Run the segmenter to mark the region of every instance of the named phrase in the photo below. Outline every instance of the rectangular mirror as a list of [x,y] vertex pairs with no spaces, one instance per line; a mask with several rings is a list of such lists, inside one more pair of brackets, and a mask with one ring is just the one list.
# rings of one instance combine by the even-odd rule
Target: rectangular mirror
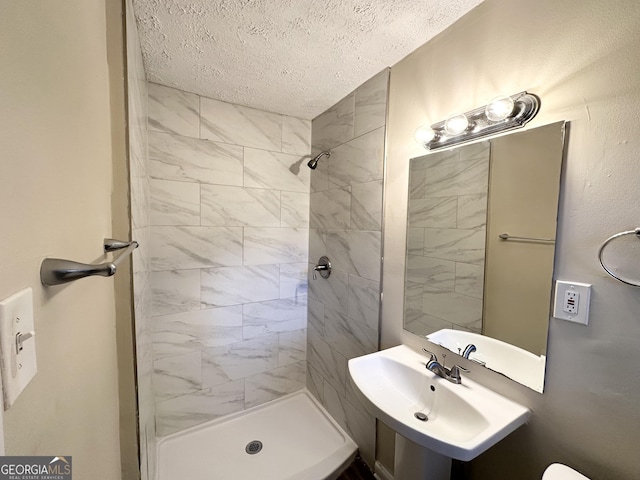
[[[565,122],[545,126],[410,159],[404,311],[404,329],[423,337],[443,328],[482,334],[517,347],[545,359],[551,303],[557,217],[564,143]],[[478,351],[469,357],[480,362],[487,353]]]

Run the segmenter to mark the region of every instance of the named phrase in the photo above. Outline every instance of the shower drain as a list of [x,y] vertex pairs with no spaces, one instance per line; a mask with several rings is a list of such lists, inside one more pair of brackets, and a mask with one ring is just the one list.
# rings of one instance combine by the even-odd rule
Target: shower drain
[[263,446],[262,442],[258,440],[255,440],[248,443],[245,448],[246,453],[253,455],[258,453],[262,450]]

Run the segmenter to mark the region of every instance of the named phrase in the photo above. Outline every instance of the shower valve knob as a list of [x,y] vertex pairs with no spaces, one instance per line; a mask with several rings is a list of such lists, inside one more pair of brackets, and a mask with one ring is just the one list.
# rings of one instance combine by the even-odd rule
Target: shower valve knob
[[320,272],[321,277],[326,279],[330,276],[332,267],[330,261],[327,256],[322,256],[319,260],[317,265],[314,266],[313,273],[313,279],[316,280],[317,278],[317,272]]

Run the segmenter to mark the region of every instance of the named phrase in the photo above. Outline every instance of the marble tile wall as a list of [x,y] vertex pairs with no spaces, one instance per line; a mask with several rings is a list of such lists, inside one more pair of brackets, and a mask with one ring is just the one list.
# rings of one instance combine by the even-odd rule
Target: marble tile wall
[[307,356],[307,386],[356,442],[364,459],[372,466],[375,459],[375,418],[367,414],[354,392],[347,371],[347,361],[351,358],[378,350],[380,290],[381,238],[385,126],[389,71],[385,69],[312,121],[312,151],[314,155],[324,150],[331,150],[331,156],[322,158],[311,174],[309,253],[310,268],[324,254],[332,261],[332,275],[327,279],[309,277]]
[[307,280],[308,265],[310,170],[304,166],[310,157],[311,122],[214,100],[155,84],[149,84],[150,246],[153,373],[158,435],[163,436],[224,415],[249,408],[305,387],[306,378]]
[[484,266],[490,146],[487,141],[452,150],[441,152],[411,160],[409,180],[407,269],[405,287],[405,320],[407,328],[416,334],[425,335],[443,328],[454,328],[480,333],[482,328]]
[[151,250],[149,241],[150,219],[150,188],[148,176],[147,95],[147,86],[140,45],[131,0],[126,1],[126,15],[128,108],[131,216],[132,238],[138,241],[140,246],[132,255],[133,269],[134,313],[136,345],[138,407],[140,446],[140,471],[142,480],[155,480],[156,451],[155,406],[152,386],[153,364],[150,321],[151,291],[150,282],[150,262]]

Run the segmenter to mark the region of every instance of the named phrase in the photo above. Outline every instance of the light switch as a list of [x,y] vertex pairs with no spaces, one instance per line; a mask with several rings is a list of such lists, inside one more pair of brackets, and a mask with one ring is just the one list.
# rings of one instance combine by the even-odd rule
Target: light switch
[[37,372],[34,323],[33,312],[33,296],[31,288],[26,288],[0,302],[0,341],[1,367],[4,403],[4,409],[7,410],[15,401]]

